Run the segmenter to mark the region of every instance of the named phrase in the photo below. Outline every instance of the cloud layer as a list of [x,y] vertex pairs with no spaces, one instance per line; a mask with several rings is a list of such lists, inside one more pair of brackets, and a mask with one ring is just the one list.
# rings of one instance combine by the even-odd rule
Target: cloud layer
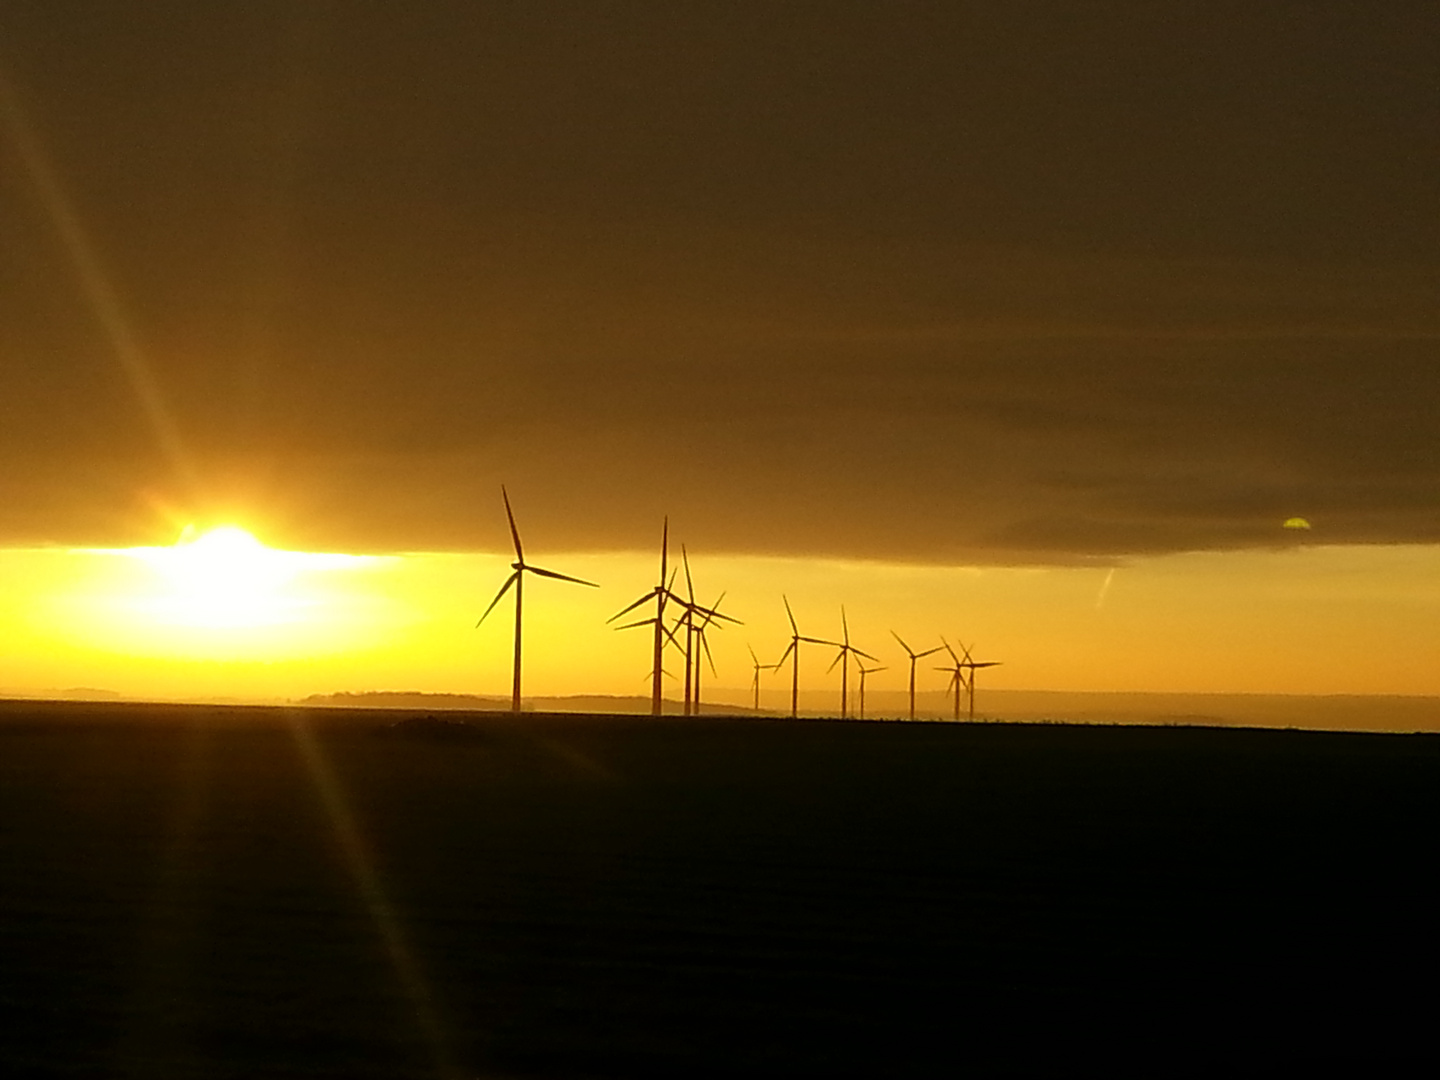
[[[664,512],[712,548],[938,561],[1103,561],[1127,554],[1296,543],[1284,520],[1304,515],[1316,543],[1430,542],[1440,538],[1440,315],[1440,226],[1429,185],[1437,170],[1436,16],[1426,6],[1267,5],[1265,11],[1077,5],[1003,15],[991,5],[550,5],[428,4],[406,14],[314,5],[154,6],[135,19],[63,4],[9,10],[1,19],[11,102],[0,184],[0,538],[9,543],[147,541],[188,515],[262,518],[279,542],[360,550],[463,548],[503,543],[495,490],[503,479],[557,548],[648,546]],[[72,212],[164,410],[163,434],[56,218]],[[41,177],[23,151],[27,131],[46,163]]]

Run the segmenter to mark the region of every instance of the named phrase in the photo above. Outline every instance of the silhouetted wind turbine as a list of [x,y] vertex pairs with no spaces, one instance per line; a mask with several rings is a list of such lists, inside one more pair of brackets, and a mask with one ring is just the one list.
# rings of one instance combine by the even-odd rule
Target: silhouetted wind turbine
[[792,629],[792,641],[777,663],[776,668],[783,666],[784,662],[793,652],[792,673],[792,718],[798,717],[798,673],[799,643],[804,642],[838,647],[839,643],[799,635],[797,626],[787,599],[782,593],[782,597]]
[[[957,667],[963,666],[969,669],[970,673],[967,681],[969,702],[969,720],[973,723],[974,717],[975,669],[999,666],[1004,662],[978,662],[973,660],[970,649],[960,642],[961,649],[964,653],[963,661],[957,660]],[[955,654],[951,649],[952,658]],[[945,647],[949,649],[948,642]],[[957,700],[957,713],[958,711],[958,698]]]
[[847,715],[848,668],[848,657],[852,652],[859,656],[878,661],[878,658],[862,651],[850,644],[848,632],[848,622],[843,604],[842,606],[842,620],[843,642],[837,644],[839,652],[827,671],[833,670],[836,663],[841,663],[842,670],[841,719],[845,719]]
[[521,708],[522,634],[522,602],[523,576],[526,571],[545,577],[595,587],[594,583],[534,566],[525,563],[521,542],[504,485],[502,485],[502,494],[517,560],[512,565],[513,573],[506,581],[477,622],[477,630],[508,590],[514,585],[516,596],[515,605],[514,659],[512,698],[512,712],[519,713]]
[[953,667],[938,667],[934,670],[951,673],[951,678],[946,690],[954,690],[953,719],[958,722],[960,718],[960,708],[961,690],[969,685],[964,674],[965,666],[946,640],[942,637],[943,646],[954,662]]
[[[672,595],[672,599],[683,607],[684,611],[675,624],[675,630],[685,627],[685,686],[684,715],[698,714],[699,685],[700,679],[698,658],[694,654],[694,643],[697,637],[714,673],[713,657],[709,656],[708,641],[704,637],[709,625],[717,620],[722,620],[740,624],[739,620],[718,611],[718,606],[725,596],[723,592],[712,607],[707,608],[696,603],[692,576],[688,562],[688,553],[682,544],[682,563],[685,571],[688,599],[681,599]],[[696,623],[697,615],[702,621]]]
[[778,670],[783,664],[774,664],[764,665],[760,663],[752,647],[747,644],[754,666],[753,690],[754,704],[754,710],[758,712],[760,707],[760,671],[765,670]]
[[895,631],[891,630],[892,634],[904,649],[910,660],[909,687],[909,719],[913,721],[915,717],[915,682],[916,664],[919,659],[940,651],[942,647],[936,647],[916,654]]
[[859,708],[858,717],[863,720],[865,715],[865,681],[868,674],[880,671],[889,670],[885,667],[866,668],[861,662],[857,660],[857,667],[859,674]]
[[[708,643],[707,633],[712,624],[716,626],[721,625],[713,621],[718,617],[724,617],[716,610],[725,597],[723,592],[711,609],[698,609],[702,614],[701,620],[691,626],[691,634],[699,641],[700,649],[714,676],[718,675]],[[693,714],[699,716],[701,709],[701,666],[697,658],[694,675]]]
[[673,596],[666,580],[668,548],[668,515],[664,520],[662,532],[662,548],[658,583],[656,587],[608,619],[610,623],[652,599],[656,601],[656,613],[653,620],[645,620],[615,629],[624,629],[653,622],[655,627],[653,650],[652,687],[652,715],[659,716],[662,712],[662,655],[665,638],[671,632],[663,625],[663,616],[666,600]]

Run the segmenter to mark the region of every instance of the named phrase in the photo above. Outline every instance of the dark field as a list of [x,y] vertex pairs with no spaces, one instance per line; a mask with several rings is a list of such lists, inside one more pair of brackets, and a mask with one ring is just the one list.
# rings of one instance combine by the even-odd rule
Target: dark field
[[1098,1059],[1170,1072],[1312,1058],[1436,1055],[1431,1030],[1440,896],[1433,864],[1440,816],[1440,737],[1201,729],[733,721],[570,716],[476,717],[463,729],[425,722],[387,731],[404,713],[4,703],[0,718],[0,1073],[19,1076],[602,1076],[1071,1069]]

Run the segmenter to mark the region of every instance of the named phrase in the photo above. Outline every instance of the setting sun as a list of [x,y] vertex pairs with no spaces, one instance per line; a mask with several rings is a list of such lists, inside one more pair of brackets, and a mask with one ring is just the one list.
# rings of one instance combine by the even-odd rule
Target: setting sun
[[227,524],[196,535],[189,526],[174,547],[134,548],[133,555],[157,569],[161,580],[161,590],[146,606],[149,614],[165,622],[199,627],[228,628],[269,626],[291,621],[300,616],[305,601],[285,591],[301,567],[318,556],[269,549],[243,528]]
[[309,663],[318,657],[365,652],[390,639],[418,617],[394,594],[392,577],[403,561],[392,557],[294,551],[270,548],[244,527],[228,524],[203,531],[187,526],[173,545],[101,549],[40,550],[12,555],[26,565],[12,567],[12,574],[34,598],[22,634],[42,657],[89,656],[87,680],[129,687],[135,679],[177,693],[203,672],[216,679],[254,679],[260,670]]

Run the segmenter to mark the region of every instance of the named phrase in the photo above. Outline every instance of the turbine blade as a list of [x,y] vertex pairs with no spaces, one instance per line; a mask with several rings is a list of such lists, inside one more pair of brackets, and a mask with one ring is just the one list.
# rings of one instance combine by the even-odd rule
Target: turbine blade
[[759,665],[758,658],[755,653],[752,646],[747,641],[747,650],[751,656],[753,661],[758,668]]
[[872,655],[857,648],[852,647],[850,650],[859,656],[865,657],[874,661],[878,661],[878,657]]
[[515,584],[520,575],[521,571],[515,570],[506,581],[484,612],[476,624],[476,629],[483,623],[488,615],[495,607],[511,586]]
[[620,630],[655,624],[655,618],[651,618],[626,624],[619,626],[613,628],[616,630]]
[[693,604],[694,598],[693,580],[688,562],[688,551],[682,543],[682,561],[687,585],[687,589],[689,601]]
[[795,641],[792,640],[791,644],[787,646],[779,660],[773,667],[777,670],[784,666],[785,662],[795,648]]
[[826,670],[826,674],[829,674],[840,661],[845,654],[845,650],[841,649],[836,655]]
[[916,656],[910,648],[898,634],[891,629],[892,634],[905,651],[907,655],[914,659]]
[[700,639],[703,652],[713,675],[718,676],[718,672],[716,669],[705,635],[701,632]]
[[533,566],[526,566],[525,569],[544,577],[575,583],[592,587],[599,587],[595,583],[567,575]]
[[782,600],[784,602],[788,618],[794,635],[798,636],[798,629],[792,611],[788,602],[788,598],[782,593]]
[[847,646],[849,642],[848,627],[848,623],[844,604],[841,604],[843,639]]
[[942,643],[944,648],[955,662],[958,665],[961,661],[946,639],[942,635]]
[[672,629],[664,626],[662,622],[661,628],[671,645],[678,649],[683,648],[675,636]]
[[502,483],[502,494],[518,563],[524,563],[522,546],[505,486]]
[[651,600],[656,594],[657,590],[652,590],[640,598],[624,608],[606,620],[607,623],[612,622]]
[[942,646],[938,646],[917,654],[911,654],[916,658],[922,658],[933,654],[942,651]]

